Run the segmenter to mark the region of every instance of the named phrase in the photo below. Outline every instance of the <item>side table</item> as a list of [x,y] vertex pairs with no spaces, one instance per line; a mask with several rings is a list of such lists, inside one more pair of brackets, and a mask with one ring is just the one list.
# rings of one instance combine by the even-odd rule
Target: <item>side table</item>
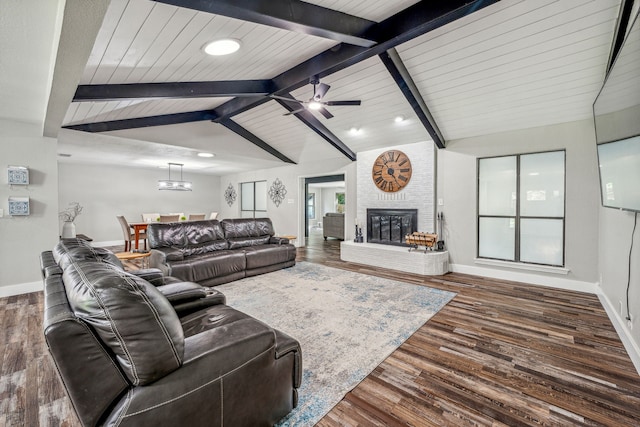
[[115,255],[119,260],[124,261],[128,261],[141,260],[141,268],[149,268],[149,258],[152,252],[123,252],[115,253]]

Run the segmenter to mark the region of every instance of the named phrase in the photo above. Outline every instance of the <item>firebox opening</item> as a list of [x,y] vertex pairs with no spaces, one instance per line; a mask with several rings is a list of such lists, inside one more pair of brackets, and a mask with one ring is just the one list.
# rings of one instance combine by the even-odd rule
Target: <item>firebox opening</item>
[[391,245],[406,246],[405,239],[406,235],[417,231],[417,209],[367,209],[367,242]]

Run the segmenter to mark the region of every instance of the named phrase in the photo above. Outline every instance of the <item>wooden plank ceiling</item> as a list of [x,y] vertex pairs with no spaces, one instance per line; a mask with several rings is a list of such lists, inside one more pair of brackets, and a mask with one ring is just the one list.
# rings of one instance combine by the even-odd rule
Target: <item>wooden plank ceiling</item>
[[[122,129],[95,134],[90,138],[103,161],[122,164],[130,161],[100,138],[121,138],[147,148],[146,157],[162,163],[176,159],[166,155],[166,145],[185,150],[188,157],[198,150],[215,152],[208,173],[222,174],[282,165],[282,161],[239,136],[233,129],[210,121],[231,122],[289,159],[299,164],[336,159],[343,162],[355,159],[356,152],[406,143],[433,139],[377,54],[395,46],[402,64],[415,84],[415,95],[424,101],[444,141],[589,118],[593,102],[603,81],[621,0],[546,0],[458,1],[467,4],[462,14],[443,13],[456,2],[401,1],[319,0],[305,2],[324,8],[329,15],[338,12],[369,29],[360,37],[365,42],[374,39],[374,47],[352,46],[330,38],[191,9],[189,1],[170,1],[187,7],[146,0],[112,0],[79,84],[90,89],[95,85],[186,82],[237,82],[258,80],[272,86],[270,92],[307,101],[314,92],[307,79],[315,74],[332,87],[323,100],[362,100],[362,106],[329,106],[333,119],[312,112],[316,122],[301,121],[276,101],[261,94],[236,98],[219,93],[205,93],[196,97],[109,99],[70,103],[63,125],[85,130]],[[220,38],[236,38],[243,44],[239,53],[223,57],[209,57],[201,51],[206,42]],[[197,117],[199,124],[185,122],[152,127],[143,118],[194,112],[210,112]],[[82,151],[76,131],[62,131],[58,150],[71,154]],[[419,36],[399,39],[396,34],[406,37],[414,26]],[[398,124],[393,120],[399,115],[406,119]],[[440,19],[425,18],[431,12]],[[117,120],[120,127],[108,127]],[[140,158],[142,148],[133,151]]]

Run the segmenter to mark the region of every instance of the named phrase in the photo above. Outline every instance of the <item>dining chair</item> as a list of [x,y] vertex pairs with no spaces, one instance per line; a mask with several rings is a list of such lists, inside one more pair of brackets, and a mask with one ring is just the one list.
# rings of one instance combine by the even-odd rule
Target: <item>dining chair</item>
[[[124,251],[127,252],[131,250],[133,246],[135,239],[135,234],[132,230],[124,216],[116,216],[121,226],[125,243],[124,246]],[[139,237],[144,240],[144,249],[147,250],[147,238],[146,231],[142,231],[139,233]]]
[[145,222],[149,223],[152,222],[156,222],[160,215],[159,213],[143,213],[141,214],[142,218],[142,221]]
[[161,213],[160,218],[160,222],[175,222],[179,221],[180,217],[181,216],[177,214],[171,215],[162,215]]
[[202,214],[198,213],[199,214],[189,214],[188,219],[189,221],[200,220],[204,220],[206,215],[203,212]]
[[212,220],[217,219],[218,213],[219,212],[212,212],[210,215],[209,219]]

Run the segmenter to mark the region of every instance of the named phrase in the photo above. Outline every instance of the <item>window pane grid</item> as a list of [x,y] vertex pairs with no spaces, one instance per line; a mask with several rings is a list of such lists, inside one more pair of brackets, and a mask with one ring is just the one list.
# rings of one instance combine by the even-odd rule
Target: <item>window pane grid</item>
[[478,241],[478,257],[540,265],[564,266],[565,200],[565,151],[557,151],[482,159],[478,159]]

